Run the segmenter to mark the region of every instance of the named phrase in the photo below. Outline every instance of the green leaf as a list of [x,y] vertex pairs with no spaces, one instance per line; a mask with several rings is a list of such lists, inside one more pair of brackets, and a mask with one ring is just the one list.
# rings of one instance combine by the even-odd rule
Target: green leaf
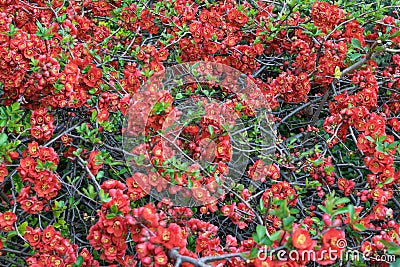
[[111,207],[111,211],[116,214],[117,212],[118,214],[118,208],[114,203]]
[[1,146],[5,145],[8,139],[8,138],[7,134],[3,133],[1,133],[0,136],[0,146]]
[[282,230],[278,230],[280,231],[277,231],[271,234],[270,236],[270,240],[275,241],[280,239],[281,238]]
[[353,221],[354,221],[355,212],[354,205],[350,204],[349,206],[348,204],[348,210],[351,223]]
[[90,65],[86,66],[82,71],[82,74],[86,74],[90,69],[92,67]]
[[295,220],[295,217],[291,216],[287,217],[282,219],[283,225],[284,230],[290,230],[292,229],[292,225]]
[[18,226],[18,231],[22,236],[24,235],[26,231],[26,227],[28,226],[28,222],[26,221],[24,222]]
[[38,30],[36,33],[37,36],[42,38],[44,40],[51,40],[54,34],[51,31],[53,27],[52,27],[49,29],[47,29],[44,27],[42,25],[38,20],[36,23]]
[[318,205],[318,208],[325,213],[329,214],[329,211],[322,205]]
[[351,54],[349,57],[351,61],[354,61],[363,56],[362,55],[361,53],[353,53],[355,54]]
[[354,38],[353,38],[351,42],[354,47],[359,49],[362,50],[363,50],[363,46],[362,48],[360,41],[358,39]]
[[256,233],[253,232],[252,235],[252,239],[255,241],[253,242],[260,243],[260,241]]
[[108,193],[105,193],[103,189],[100,189],[100,197],[102,202],[107,202],[111,201],[112,198],[110,197]]
[[14,112],[19,110],[20,108],[20,103],[18,102],[14,102],[11,107],[12,107],[12,111]]
[[371,142],[375,143],[377,141],[370,136],[366,136],[366,139],[370,141]]
[[286,217],[290,216],[290,211],[287,205],[287,200],[285,199],[283,200],[281,200],[277,201],[279,205],[279,208],[274,210],[275,214],[274,215],[278,217],[280,219],[286,218]]
[[84,261],[84,258],[82,256],[78,256],[75,263],[74,265],[73,263],[73,267],[81,267]]
[[25,186],[24,185],[19,175],[14,175],[13,178],[14,184],[15,182],[15,187],[17,192],[20,193],[21,189]]
[[376,145],[376,151],[383,153],[385,153],[382,143],[379,143],[379,141]]
[[258,243],[260,243],[266,246],[272,246],[273,242],[266,236]]
[[250,252],[249,257],[250,259],[254,259],[257,258],[258,254],[258,249],[254,247],[253,247]]
[[394,38],[400,36],[400,31],[395,31],[394,33],[388,36],[388,38]]
[[295,208],[291,209],[290,210],[291,215],[292,214],[296,214],[300,213],[300,210],[298,209],[293,209]]
[[336,210],[333,214],[334,216],[347,213],[348,211],[348,207],[342,207],[344,208],[340,208]]
[[365,231],[366,229],[364,225],[362,224],[356,224],[352,225],[355,226],[353,227],[360,231]]
[[192,180],[189,178],[188,179],[188,188],[192,188],[194,184]]
[[344,198],[341,198],[335,201],[335,204],[338,205],[344,204],[350,202],[350,199],[346,197],[342,197]]
[[96,176],[97,179],[102,179],[104,176],[104,171],[99,171]]
[[388,249],[388,254],[396,255],[400,255],[400,246],[393,242],[391,242],[384,240],[380,240],[378,241],[385,245]]
[[386,139],[386,135],[381,135],[383,136],[379,136],[377,140],[378,142],[382,142]]
[[393,177],[389,177],[389,178],[385,180],[384,184],[389,184],[393,182],[394,180],[394,178]]
[[91,119],[92,122],[95,122],[97,117],[97,110],[93,110],[92,112]]
[[323,163],[323,160],[320,158],[314,161],[312,161],[312,162],[315,168],[316,167],[317,167]]
[[264,211],[265,208],[263,199],[260,198],[260,207],[261,211]]
[[257,236],[260,241],[263,237],[264,237],[266,233],[266,229],[265,227],[261,225],[257,225],[256,230]]
[[7,233],[7,240],[9,240],[13,237],[18,235],[17,231],[13,230],[15,231],[11,231]]
[[208,125],[208,129],[211,136],[214,134],[214,128],[210,125]]
[[336,66],[335,69],[334,76],[337,80],[338,79],[340,78],[342,73],[339,66]]
[[109,213],[107,214],[106,215],[107,220],[108,219],[112,219],[116,217],[117,217],[117,215],[113,213]]
[[6,34],[7,36],[11,36],[11,37],[15,35],[17,32],[18,28],[17,28],[12,24],[10,24],[9,29],[10,27],[10,31],[3,34]]

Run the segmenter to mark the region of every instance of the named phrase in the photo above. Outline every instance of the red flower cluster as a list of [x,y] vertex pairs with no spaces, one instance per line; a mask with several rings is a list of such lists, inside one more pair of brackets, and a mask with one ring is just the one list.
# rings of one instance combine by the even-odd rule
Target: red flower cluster
[[340,71],[340,69],[346,66],[344,59],[346,58],[347,48],[346,43],[342,41],[338,42],[333,42],[329,40],[324,43],[325,53],[320,57],[316,75],[315,82],[321,84],[325,86],[329,86],[333,80],[332,76],[333,77],[338,67]]
[[308,171],[313,179],[322,183],[323,184],[328,185],[332,185],[335,183],[334,168],[333,164],[332,163],[332,157],[330,156],[326,157],[322,157],[321,153],[316,153],[309,159],[310,165],[311,166],[304,167],[308,169]]
[[[254,218],[254,214],[252,210],[242,202],[237,203],[233,202],[232,204],[228,205],[224,205],[221,209],[222,214],[227,217],[230,218],[235,225],[238,225],[239,229],[243,229],[247,227],[248,227],[248,223],[252,221]],[[243,189],[241,193],[241,198],[245,201],[246,201],[250,198],[252,194],[251,193],[248,189]]]
[[364,31],[364,27],[362,27],[358,21],[354,20],[350,21],[352,22],[347,23],[345,27],[345,31],[344,35],[346,36],[346,41],[349,43],[351,43],[353,38],[355,38],[359,41],[360,41],[361,46],[364,47],[365,45]]
[[315,25],[319,27],[326,33],[328,29],[329,30],[333,29],[344,16],[343,10],[341,9],[336,5],[332,5],[327,2],[319,2],[319,1],[314,3],[312,7],[311,16]]
[[266,178],[270,178],[274,180],[278,180],[280,177],[280,169],[278,165],[274,164],[265,165],[264,161],[260,160],[256,160],[254,164],[253,165],[249,167],[247,174],[252,180],[256,181],[260,180],[261,182],[265,182]]
[[57,196],[58,192],[61,186],[58,175],[53,171],[56,169],[59,160],[57,155],[53,148],[43,147],[39,147],[37,142],[28,143],[28,148],[23,153],[23,157],[20,161],[20,165],[18,169],[21,178],[25,185],[18,194],[17,201],[21,204],[21,208],[27,212],[33,214],[41,211],[47,202]]
[[100,211],[99,215],[99,219],[95,225],[90,228],[90,232],[87,238],[91,244],[96,250],[102,250],[101,259],[111,262],[117,259],[122,259],[126,251],[126,241],[124,237],[127,235],[128,231],[126,220],[119,216],[108,219],[104,213]]
[[307,96],[309,92],[311,87],[310,82],[305,72],[293,74],[289,72],[282,72],[277,78],[272,81],[270,85],[275,94],[280,96],[285,102],[302,102],[307,101]]
[[300,39],[295,40],[292,44],[291,50],[290,53],[295,53],[297,52],[298,54],[295,61],[292,65],[292,66],[300,68],[303,71],[307,71],[315,66],[316,60],[316,53],[313,53],[313,48],[310,41],[308,36],[304,34],[303,34],[302,30],[296,30],[295,34]]
[[54,130],[54,127],[53,123],[54,119],[47,109],[43,108],[38,109],[33,111],[30,120],[31,126],[31,135],[39,141],[46,141],[50,139],[52,135]]
[[327,265],[335,263],[337,259],[342,257],[345,248],[343,246],[341,242],[345,242],[345,234],[343,230],[338,230],[331,227],[328,231],[323,234],[322,239],[322,248],[319,249],[316,254],[317,259],[317,263],[323,265]]
[[98,157],[100,156],[98,151],[94,150],[95,151],[90,152],[89,156],[88,165],[87,165],[89,169],[93,175],[97,175],[97,174],[102,167],[103,167],[103,163],[101,159]]
[[[48,266],[55,267],[69,267],[76,263],[78,246],[70,243],[70,241],[61,235],[60,232],[56,231],[53,226],[47,226],[43,231],[39,228],[34,229],[27,225],[24,237],[37,252],[32,256],[26,258],[27,265],[31,267],[44,267]],[[83,249],[79,255],[83,257],[83,264],[80,266],[89,267],[99,267],[99,263],[95,260],[93,260],[92,256],[88,253],[87,249]]]
[[[146,168],[146,174],[136,173],[128,180],[128,186],[129,194],[132,199],[138,199],[144,196],[153,187],[159,192],[166,189],[173,194],[180,192],[184,194],[192,194],[197,200],[207,203],[211,198],[211,194],[216,193],[217,179],[224,180],[224,176],[228,174],[228,169],[226,163],[232,159],[232,149],[229,136],[221,126],[223,122],[234,124],[234,116],[227,111],[228,107],[212,103],[205,99],[200,99],[203,103],[205,114],[194,123],[183,127],[180,133],[180,138],[176,140],[175,145],[194,160],[206,161],[213,167],[212,171],[201,174],[199,165],[193,164],[185,170],[177,170],[173,173],[167,172],[167,168],[175,168],[169,162],[176,152],[177,148],[165,141],[164,137],[173,141],[176,136],[170,136],[173,131],[167,130],[163,139],[156,131],[176,126],[172,124],[179,119],[182,114],[172,106],[173,99],[171,94],[162,91],[158,92],[150,88],[146,92],[135,94],[133,102],[126,113],[129,119],[128,126],[124,131],[125,136],[136,136],[144,130],[148,134],[152,132],[152,136],[148,143],[139,145],[130,150],[133,155],[132,164],[142,169],[150,163],[158,168],[156,173],[150,168]],[[172,180],[179,185],[189,187],[190,191],[177,187],[172,188],[167,182]],[[162,109],[156,110],[149,104],[154,100]],[[222,112],[230,114],[223,118]],[[142,130],[142,125],[147,126]],[[251,113],[250,108],[246,110]],[[203,188],[204,184],[208,189]]]
[[[137,92],[140,87],[141,83],[141,79],[143,79],[142,75],[136,65],[136,63],[132,64],[129,63],[125,68],[123,73],[124,75],[124,79],[121,79],[120,83],[128,93],[132,95],[136,92]],[[125,115],[125,112],[122,113]],[[127,108],[123,109],[126,110],[126,109]]]
[[339,189],[344,191],[344,195],[347,196],[349,196],[353,191],[355,184],[355,182],[351,180],[348,180],[344,178],[339,178],[337,184]]
[[0,164],[0,183],[3,182],[5,178],[8,174],[8,172],[6,164],[2,163],[4,164]]
[[[126,237],[130,231],[132,240],[137,243],[138,259],[146,266],[165,266],[168,262],[165,249],[171,249],[177,247],[184,248],[186,238],[180,226],[174,223],[167,224],[163,220],[166,214],[160,213],[150,204],[143,207],[135,209],[130,209],[130,199],[124,192],[127,186],[120,182],[113,180],[109,180],[102,184],[101,188],[108,194],[111,200],[103,202],[102,211],[99,212],[99,219],[95,225],[90,228],[90,232],[87,238],[94,248],[102,251],[101,258],[109,262],[117,261],[123,266],[132,266],[131,258],[125,255],[127,247],[126,242]],[[160,209],[164,203],[160,203]]]
[[14,228],[13,224],[17,221],[17,217],[15,213],[8,211],[7,211],[3,213],[0,212],[0,230],[4,231],[5,232],[10,232],[10,231],[14,230]]
[[284,199],[288,200],[288,204],[292,206],[296,205],[297,201],[297,194],[296,192],[290,185],[287,181],[279,181],[273,184],[272,184],[271,188],[270,188],[266,190],[265,191],[262,196],[262,201],[263,199],[264,203],[269,203],[269,198],[284,200]]
[[[115,180],[109,180],[101,185],[104,192],[109,194],[110,200],[103,202],[102,209],[103,210],[98,212],[99,219],[96,224],[91,227],[87,238],[93,247],[97,250],[102,250],[101,258],[111,262],[117,259],[122,263],[123,261],[123,257],[127,248],[125,238],[128,233],[128,225],[127,220],[125,217],[130,210],[128,196],[123,193],[123,189],[125,189],[126,185]],[[121,212],[121,215],[117,215],[115,211]],[[114,213],[109,212],[110,210]]]
[[[146,196],[148,191],[143,189],[142,187],[143,187],[147,184],[148,184],[153,187],[159,192],[167,186],[164,179],[159,179],[159,175],[156,173],[150,172],[147,177],[145,174],[137,172],[133,176],[126,179],[126,183],[128,188],[128,196],[129,196],[131,200],[135,201],[142,198]],[[148,189],[147,187],[144,189]],[[137,182],[140,181],[139,183]]]

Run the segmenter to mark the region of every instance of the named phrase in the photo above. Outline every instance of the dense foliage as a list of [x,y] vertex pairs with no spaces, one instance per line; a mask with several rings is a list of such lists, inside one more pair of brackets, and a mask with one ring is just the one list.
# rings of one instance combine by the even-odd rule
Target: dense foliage
[[[387,266],[395,259],[383,255],[400,255],[400,147],[400,1],[309,1],[172,0],[162,1],[100,0],[26,0],[0,0],[0,218],[0,266],[58,267],[137,266],[320,266]],[[207,84],[198,84],[194,78],[179,81],[161,93],[155,89],[165,77],[163,70],[185,62],[204,62],[189,66],[190,75],[207,77]],[[291,252],[315,252],[314,256],[283,260],[275,254],[265,257],[271,250]],[[137,136],[136,124],[126,123],[133,118],[141,120],[143,142],[123,144],[126,137]],[[191,101],[201,102],[203,113],[185,117],[187,124],[181,121],[186,112],[176,112],[175,107],[195,109]],[[245,131],[250,149],[237,149],[238,139],[231,134]],[[237,151],[250,151],[238,166],[232,163]],[[344,254],[358,251],[372,258],[348,259]],[[274,150],[271,154],[261,150],[266,139],[273,142]],[[180,130],[178,135],[163,136],[165,126]],[[268,116],[256,117],[256,109],[268,105]],[[196,200],[196,205],[177,205],[185,197]],[[174,150],[164,144],[165,138],[174,138]],[[219,65],[238,70],[233,76],[227,75],[225,69]],[[246,96],[233,88],[248,88]],[[229,179],[235,171],[240,171],[240,177]],[[273,135],[262,135],[266,126]]]

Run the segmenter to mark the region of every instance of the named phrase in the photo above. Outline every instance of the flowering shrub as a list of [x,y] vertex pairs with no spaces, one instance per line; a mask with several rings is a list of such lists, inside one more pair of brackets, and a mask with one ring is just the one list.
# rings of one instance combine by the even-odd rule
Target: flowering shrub
[[[399,187],[400,177],[400,25],[398,1],[368,1],[360,3],[352,1],[210,1],[190,0],[144,1],[98,0],[40,1],[0,0],[0,265],[17,267],[180,266],[188,267],[223,266],[397,266],[400,262],[381,255],[400,255]],[[307,257],[281,259],[270,251],[308,252]],[[345,252],[359,251],[370,258],[347,259]],[[269,113],[260,116],[261,108]]]

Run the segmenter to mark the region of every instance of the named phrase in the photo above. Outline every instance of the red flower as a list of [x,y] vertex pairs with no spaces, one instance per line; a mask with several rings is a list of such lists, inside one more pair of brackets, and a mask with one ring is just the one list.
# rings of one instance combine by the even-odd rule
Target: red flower
[[117,237],[121,237],[122,235],[127,233],[127,230],[125,222],[119,217],[115,217],[115,218],[105,221],[105,225],[107,233],[112,234]]
[[208,202],[210,199],[210,192],[204,188],[200,187],[195,187],[191,188],[193,195],[194,198],[198,200],[203,202],[204,203]]
[[228,162],[231,160],[232,156],[232,147],[230,143],[229,137],[227,138],[223,138],[222,141],[217,144],[215,154],[217,158],[218,159],[222,159],[220,160]]
[[28,152],[30,156],[34,157],[38,157],[39,155],[39,147],[38,143],[34,141],[34,142],[29,143],[28,146]]
[[172,223],[166,228],[160,227],[157,229],[157,233],[156,237],[152,239],[152,242],[157,243],[159,243],[166,247],[167,249],[171,249],[175,247],[184,247],[185,243],[182,237],[183,237],[181,227],[174,223]]
[[154,267],[163,266],[167,265],[168,263],[168,258],[164,252],[161,252],[156,255],[155,254],[154,261]]
[[46,243],[44,244],[49,244],[56,234],[56,232],[53,226],[51,225],[45,228],[42,234],[42,242]]
[[40,178],[35,180],[34,187],[35,192],[36,192],[39,197],[42,197],[48,200],[56,196],[58,191],[61,187],[60,183],[56,176],[52,173],[48,171],[44,171],[40,173]]
[[108,193],[111,189],[116,189],[123,190],[127,187],[121,182],[116,180],[110,179],[108,180],[103,182],[100,187],[104,190],[104,192]]
[[16,220],[17,220],[17,216],[12,212],[7,211],[4,214],[0,213],[0,229],[6,232],[8,232],[14,229],[13,225]]
[[237,22],[238,25],[242,26],[247,23],[248,19],[246,15],[245,15],[241,12],[238,10],[234,8],[232,8],[228,13],[228,18],[230,21],[234,21]]
[[118,249],[114,246],[113,245],[106,248],[105,247],[104,253],[100,256],[101,258],[111,262],[114,261],[117,255]]
[[104,122],[108,119],[109,115],[109,113],[106,109],[102,109],[104,110],[101,110],[97,117],[97,121],[100,122]]
[[0,164],[0,183],[4,181],[4,179],[8,174],[8,172],[5,164]]
[[64,267],[65,265],[63,259],[59,257],[52,255],[49,257],[48,258],[46,262],[46,266],[53,267]]
[[158,216],[155,209],[152,204],[147,204],[143,207],[141,215],[143,219],[149,223],[153,226],[157,226],[158,224]]
[[95,86],[97,82],[102,76],[102,70],[98,68],[93,64],[92,65],[91,63],[90,68],[87,73],[83,78],[84,83],[88,86],[91,87],[95,87]]
[[368,157],[366,157],[364,161],[365,161],[366,167],[367,167],[374,173],[378,173],[383,172],[383,171],[385,167],[381,162],[374,158]]
[[305,229],[301,228],[298,228],[294,230],[292,236],[292,243],[294,247],[301,250],[312,249],[315,244],[314,243],[311,239],[309,232]]
[[52,162],[56,165],[58,165],[59,161],[58,155],[57,154],[54,150],[53,148],[49,147],[41,147],[39,151],[39,158],[43,163],[48,162],[46,161]]
[[89,156],[88,168],[90,169],[93,175],[97,175],[98,171],[103,167],[103,163],[99,160],[98,161],[97,156],[99,153],[99,152],[95,150],[91,152]]
[[345,235],[344,231],[331,228],[322,236],[323,246],[325,248],[331,248],[337,250],[343,250],[342,243],[345,243]]
[[339,189],[344,191],[345,196],[349,196],[352,192],[354,188],[355,184],[355,182],[351,180],[348,180],[344,178],[339,178],[338,181],[338,187]]

